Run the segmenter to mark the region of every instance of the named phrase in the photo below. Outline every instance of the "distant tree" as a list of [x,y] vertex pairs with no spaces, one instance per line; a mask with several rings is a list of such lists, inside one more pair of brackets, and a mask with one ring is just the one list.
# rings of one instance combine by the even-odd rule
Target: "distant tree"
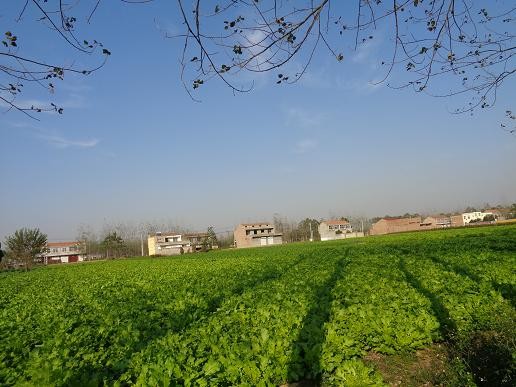
[[353,217],[349,219],[350,224],[352,225],[353,231],[357,232],[360,231],[367,231],[371,227],[373,223],[375,223],[374,219],[371,219],[365,216],[359,216],[357,217]]
[[285,224],[287,223],[286,219],[282,218],[280,214],[276,213],[275,213],[273,218],[273,222],[275,229],[276,232],[283,233],[285,232]]
[[[102,235],[108,235],[114,232],[123,239],[124,245],[123,253],[126,255],[135,256],[141,256],[141,240],[147,232],[145,224],[141,223],[138,224],[130,222],[105,222],[102,228]],[[157,231],[166,231],[168,230],[163,228]]]
[[106,254],[106,258],[112,258],[119,257],[123,253],[125,249],[125,245],[124,241],[121,236],[118,235],[116,231],[108,234],[103,240],[102,245],[105,250]]
[[486,222],[491,222],[496,220],[495,216],[493,214],[489,214],[485,216],[484,215],[483,221]]
[[229,230],[223,233],[222,233],[217,237],[218,247],[222,249],[234,247],[234,236],[233,232]]
[[300,222],[299,223],[297,228],[300,236],[302,240],[309,240],[310,238],[310,226],[313,233],[314,240],[320,240],[320,235],[318,229],[320,223],[317,219],[306,218]]
[[91,227],[84,224],[82,224],[78,227],[77,234],[77,240],[81,242],[83,245],[87,256],[93,256],[99,254],[99,244],[96,237],[95,233]]
[[403,218],[409,218],[418,217],[421,215],[418,213],[414,213],[412,214],[407,212],[408,213],[406,213],[400,217]]
[[477,212],[477,209],[473,207],[469,206],[463,211],[466,213],[473,212]]
[[486,203],[484,203],[482,210],[483,211],[493,208],[487,201]]
[[2,262],[3,258],[5,255],[2,249],[1,248],[1,242],[0,244],[0,262]]
[[202,238],[201,243],[201,251],[206,252],[210,250],[212,245],[211,241],[213,240],[211,236],[209,234],[210,228],[213,230],[210,226],[205,236]]
[[45,252],[46,253],[47,235],[42,233],[38,228],[33,229],[23,228],[22,229],[16,230],[14,234],[6,238],[6,244],[9,250],[10,255],[13,259],[22,261],[24,264],[27,271],[32,267],[37,256]]
[[510,208],[509,213],[509,218],[512,218],[510,219],[516,218],[516,203],[513,203]]
[[297,227],[298,226],[297,222],[291,221],[287,217],[283,217],[279,214],[275,212],[273,220],[276,232],[283,234],[282,238],[284,243],[287,242],[293,242],[301,240]]
[[206,249],[207,250],[213,248],[213,246],[218,246],[218,240],[215,232],[213,227],[211,225],[207,230],[207,235],[205,239]]

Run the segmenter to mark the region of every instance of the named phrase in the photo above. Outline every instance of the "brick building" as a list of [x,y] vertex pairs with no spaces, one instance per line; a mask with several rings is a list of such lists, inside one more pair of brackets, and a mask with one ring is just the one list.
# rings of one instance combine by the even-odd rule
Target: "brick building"
[[234,244],[236,248],[252,247],[256,247],[282,244],[282,233],[277,233],[275,230],[274,225],[266,222],[255,222],[257,223],[239,224],[234,231]]
[[418,231],[422,229],[421,223],[421,217],[417,217],[403,218],[385,218],[381,219],[374,224],[369,231],[370,235],[380,235],[392,233],[412,231]]

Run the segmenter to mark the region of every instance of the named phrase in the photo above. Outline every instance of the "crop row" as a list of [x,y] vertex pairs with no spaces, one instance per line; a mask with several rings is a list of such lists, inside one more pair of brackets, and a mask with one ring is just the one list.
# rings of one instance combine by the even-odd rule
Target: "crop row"
[[270,259],[269,255],[255,256],[251,259],[240,256],[215,261],[208,259],[184,260],[172,262],[163,260],[150,262],[134,261],[99,263],[66,268],[51,268],[2,278],[2,291],[0,318],[0,384],[11,384],[23,378],[40,382],[60,381],[64,384],[109,379],[124,371],[129,355],[143,348],[148,342],[167,333],[180,330],[216,309],[225,298],[242,293],[245,289],[278,276],[300,258],[286,252],[281,260]]

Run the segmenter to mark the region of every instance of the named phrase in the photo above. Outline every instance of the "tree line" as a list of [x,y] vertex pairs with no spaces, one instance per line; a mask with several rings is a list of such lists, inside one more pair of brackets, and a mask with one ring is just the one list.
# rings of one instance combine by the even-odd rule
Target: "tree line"
[[[81,246],[84,253],[89,260],[144,256],[148,255],[147,237],[159,231],[168,231],[173,230],[178,233],[188,233],[192,230],[177,225],[170,222],[152,222],[135,224],[129,223],[117,223],[105,224],[98,235],[92,227],[83,224],[78,227],[76,240]],[[44,263],[41,256],[48,251],[48,236],[37,228],[21,228],[5,239],[6,250],[4,251],[0,242],[0,268],[13,267],[22,267],[27,270],[36,265]],[[312,241],[320,241],[320,236],[318,228],[322,220],[307,217],[298,222],[275,213],[273,220],[276,232],[282,233],[284,243]],[[206,236],[201,243],[201,251],[208,251],[210,247],[216,245],[220,248],[232,248],[234,243],[233,233],[229,231],[216,233],[213,227],[207,227]],[[332,215],[332,218],[348,221],[352,226],[354,230],[367,232],[375,222],[382,218],[378,217],[348,217]],[[492,206],[487,203],[479,209],[471,206],[466,207],[462,212],[472,212],[496,209],[502,211],[507,219],[516,219],[516,203],[506,207],[500,205]],[[407,213],[397,216],[385,215],[383,218],[404,218],[422,216],[418,213]],[[440,215],[448,216],[452,213],[444,213]],[[495,220],[490,218],[483,220]]]

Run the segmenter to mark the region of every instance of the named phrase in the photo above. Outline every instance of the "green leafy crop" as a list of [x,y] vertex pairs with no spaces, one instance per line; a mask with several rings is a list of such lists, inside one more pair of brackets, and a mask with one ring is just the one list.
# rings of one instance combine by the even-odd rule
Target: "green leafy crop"
[[0,385],[185,385],[189,386],[228,385],[268,386],[309,379],[324,385],[384,385],[381,372],[362,360],[369,353],[390,354],[411,353],[437,342],[446,342],[472,381],[511,385],[514,381],[515,336],[516,226],[506,226],[406,234],[317,243],[303,243],[266,248],[211,252],[207,254],[157,259],[134,259],[49,267],[26,272],[0,274]]

